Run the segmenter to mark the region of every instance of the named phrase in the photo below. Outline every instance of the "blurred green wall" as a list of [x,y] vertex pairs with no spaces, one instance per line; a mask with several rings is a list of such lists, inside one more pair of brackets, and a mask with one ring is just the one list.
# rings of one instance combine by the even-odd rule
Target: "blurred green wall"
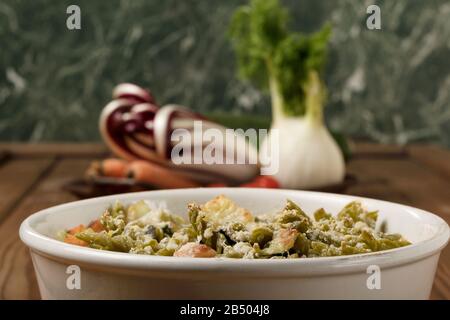
[[[98,140],[97,120],[100,110],[110,100],[112,87],[119,82],[133,82],[150,88],[160,104],[179,103],[239,126],[258,126],[268,122],[270,111],[268,97],[236,79],[233,55],[225,34],[230,16],[236,6],[245,2],[237,0],[158,0],[105,1],[2,0],[0,4],[0,141],[83,141]],[[306,32],[313,31],[328,20],[334,27],[326,79],[329,91],[327,120],[332,129],[360,138],[368,138],[381,142],[405,143],[415,141],[432,141],[450,146],[450,2],[443,0],[360,1],[356,0],[283,0],[294,16],[293,27]],[[82,13],[82,30],[70,32],[66,27],[66,7],[71,4],[80,5]],[[374,3],[381,7],[382,31],[366,30],[366,7]]]

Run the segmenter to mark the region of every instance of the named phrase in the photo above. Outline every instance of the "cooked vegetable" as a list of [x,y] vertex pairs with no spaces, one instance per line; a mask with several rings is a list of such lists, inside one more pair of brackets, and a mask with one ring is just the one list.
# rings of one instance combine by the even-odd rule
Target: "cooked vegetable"
[[67,233],[71,235],[75,235],[75,234],[80,232],[86,229],[86,227],[82,224],[79,225],[68,230]]
[[279,188],[279,184],[273,177],[267,176],[257,176],[253,181],[240,185],[240,187],[260,188]]
[[[323,107],[325,100],[325,86],[319,77],[326,60],[327,44],[331,28],[327,25],[313,35],[306,35],[288,30],[289,15],[287,10],[280,5],[278,0],[251,0],[249,5],[242,6],[235,13],[232,19],[229,32],[237,58],[240,76],[261,89],[266,89],[270,92],[272,104],[272,130],[278,130],[279,138],[279,171],[274,175],[283,188],[315,188],[338,183],[343,180],[345,171],[343,155],[324,124],[323,117]],[[270,135],[260,149],[261,153],[267,154]]]
[[126,216],[126,209],[121,203],[117,202],[115,204],[106,210],[103,214],[100,219],[100,223],[101,223],[105,231],[112,235],[114,235],[122,233],[127,223]]
[[64,242],[75,245],[82,246],[88,246],[88,243],[80,239],[75,236],[70,234],[66,234],[64,240]]
[[87,177],[95,177],[99,176],[115,178],[125,178],[128,170],[128,163],[127,161],[115,158],[109,158],[99,161],[93,161],[89,167],[86,173]]
[[214,250],[207,246],[203,244],[193,243],[195,242],[190,242],[185,244],[176,251],[173,255],[179,257],[186,257],[207,258],[213,257],[217,254]]
[[124,160],[113,158],[109,158],[111,159],[105,159],[101,161],[100,166],[100,174],[104,176],[111,177],[122,178],[126,176],[127,171],[128,167],[128,163]]
[[199,187],[199,184],[181,175],[176,173],[171,170],[150,162],[142,160],[138,160],[132,162],[129,166],[128,176],[137,180],[137,181],[149,183],[150,184],[164,189],[179,188],[186,188]]
[[87,228],[81,225],[64,232],[60,237],[64,242],[97,249],[140,254],[185,257],[219,257],[256,259],[279,258],[297,258],[331,256],[366,253],[401,247],[410,244],[400,235],[374,231],[377,218],[377,212],[367,210],[358,202],[351,202],[334,217],[323,209],[316,210],[312,219],[293,201],[288,200],[283,209],[271,214],[255,216],[249,211],[238,206],[223,194],[201,205],[193,203],[188,205],[189,222],[159,206],[143,200],[131,204],[127,206],[117,203],[106,209],[99,220],[94,220]]
[[116,86],[113,91],[113,99],[131,99],[141,103],[149,102],[148,103],[156,104],[155,99],[149,91],[131,83],[123,83]]
[[93,221],[88,225],[88,228],[92,229],[95,232],[99,232],[104,230],[104,228],[100,221],[100,219],[97,219]]
[[283,253],[288,253],[291,248],[293,248],[295,243],[298,236],[298,231],[294,229],[290,229],[280,228],[275,233],[273,238],[270,242],[267,247],[262,250],[261,254],[269,256],[280,255],[285,254]]
[[82,246],[86,246],[89,244],[88,243],[76,237],[75,235],[79,233],[84,231],[86,228],[83,224],[81,224],[77,226],[65,231],[61,232],[58,236],[58,238],[63,240],[64,242],[76,245]]
[[266,226],[260,226],[256,227],[251,231],[250,236],[249,242],[252,244],[256,243],[258,244],[260,248],[265,246],[267,243],[273,239],[273,230]]
[[[160,106],[156,103],[154,97],[148,90],[130,83],[124,83],[114,87],[113,98],[103,109],[99,121],[99,129],[104,141],[116,156],[131,161],[139,159],[147,161],[153,165],[147,164],[145,169],[135,168],[132,172],[135,177],[142,182],[146,182],[156,187],[165,188],[185,187],[187,182],[190,187],[194,183],[185,179],[180,180],[179,176],[186,177],[199,184],[206,184],[214,182],[237,183],[242,183],[251,179],[259,173],[259,165],[248,159],[256,159],[258,154],[256,147],[241,135],[237,135],[233,145],[238,159],[245,158],[245,163],[225,166],[218,166],[196,161],[174,161],[177,160],[186,160],[184,151],[188,145],[184,143],[191,139],[190,132],[196,127],[196,123],[200,120],[205,128],[213,128],[224,133],[227,128],[220,124],[209,120],[203,116],[183,106],[172,104]],[[206,143],[195,138],[191,147],[208,152],[215,151]],[[100,163],[96,163],[88,174],[99,172]],[[172,141],[173,133],[177,133],[178,141]],[[173,174],[175,170],[178,174]]]

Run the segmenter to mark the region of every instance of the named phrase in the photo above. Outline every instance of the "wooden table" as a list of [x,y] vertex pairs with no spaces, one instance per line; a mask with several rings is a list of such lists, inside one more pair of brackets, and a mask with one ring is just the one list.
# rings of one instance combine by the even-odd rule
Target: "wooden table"
[[[27,216],[41,209],[68,201],[76,200],[74,196],[63,190],[61,186],[72,179],[81,177],[87,166],[92,160],[106,156],[108,152],[104,146],[95,144],[43,144],[39,145],[7,144],[0,144],[0,299],[40,299],[34,272],[27,248],[19,241],[18,232],[20,224]],[[403,147],[359,143],[354,146],[354,155],[348,166],[348,172],[357,178],[357,182],[346,190],[347,194],[364,196],[393,201],[418,207],[434,212],[450,223],[450,151],[435,146],[419,145]],[[431,297],[433,299],[450,299],[450,245],[442,253]]]

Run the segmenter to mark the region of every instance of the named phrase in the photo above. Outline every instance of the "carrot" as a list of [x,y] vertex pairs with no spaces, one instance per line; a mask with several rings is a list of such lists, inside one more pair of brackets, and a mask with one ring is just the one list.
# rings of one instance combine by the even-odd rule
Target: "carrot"
[[99,219],[95,219],[97,220],[93,220],[88,226],[88,228],[90,228],[95,232],[100,232],[105,229],[104,228]]
[[159,188],[166,189],[199,187],[199,184],[174,172],[170,170],[155,164],[146,161],[140,160],[131,162],[129,166],[128,177],[133,178],[137,181],[147,183]]
[[100,168],[99,173],[103,176],[110,177],[121,178],[125,177],[127,172],[128,166],[128,162],[125,161],[120,159],[112,158],[108,158],[110,159],[104,159],[100,164]]
[[79,225],[68,230],[68,234],[72,235],[76,235],[75,234],[83,231],[87,228],[82,224]]
[[84,241],[79,239],[75,236],[71,234],[67,234],[64,239],[64,242],[67,243],[80,246],[87,246],[88,244],[88,243]]

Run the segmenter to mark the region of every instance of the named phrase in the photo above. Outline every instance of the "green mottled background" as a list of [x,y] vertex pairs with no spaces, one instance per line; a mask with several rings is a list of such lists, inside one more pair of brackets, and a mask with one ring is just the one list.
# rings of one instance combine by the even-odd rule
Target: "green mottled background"
[[[230,16],[236,6],[244,2],[236,0],[128,0],[65,1],[45,0],[0,0],[0,141],[81,141],[98,140],[97,121],[100,110],[110,100],[112,87],[119,82],[133,82],[150,88],[161,104],[172,102],[185,105],[237,126],[267,125],[270,114],[268,97],[236,79],[233,55],[225,35]],[[326,72],[329,95],[326,120],[333,129],[355,137],[372,139],[381,142],[404,143],[427,140],[450,146],[450,2],[446,0],[405,0],[371,1],[349,0],[284,0],[294,16],[293,23],[297,29],[307,32],[314,30],[327,20],[334,26],[329,63]],[[379,4],[382,11],[382,31],[368,31],[365,26],[367,5]],[[69,31],[66,27],[66,7],[71,4],[79,4],[82,12],[82,31]]]

